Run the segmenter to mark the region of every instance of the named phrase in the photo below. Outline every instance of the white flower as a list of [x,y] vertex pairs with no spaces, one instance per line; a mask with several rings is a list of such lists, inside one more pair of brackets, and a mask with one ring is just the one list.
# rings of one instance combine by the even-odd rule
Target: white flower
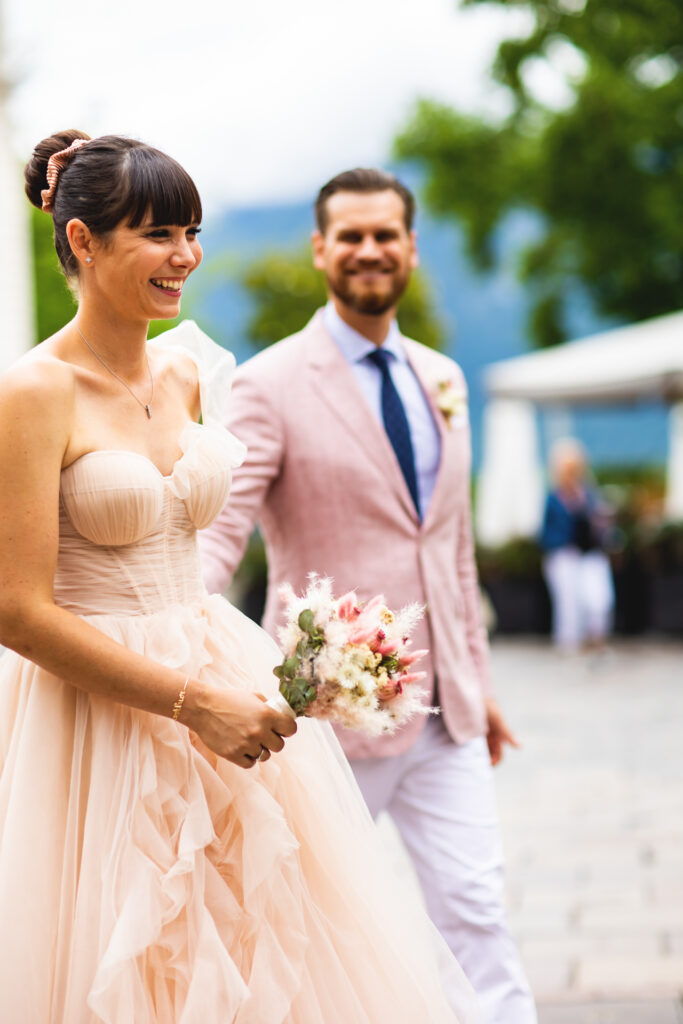
[[444,379],[437,382],[433,395],[436,406],[445,418],[447,424],[450,428],[453,420],[459,420],[465,417],[467,412],[467,393],[461,386],[456,385],[454,381],[449,379]]

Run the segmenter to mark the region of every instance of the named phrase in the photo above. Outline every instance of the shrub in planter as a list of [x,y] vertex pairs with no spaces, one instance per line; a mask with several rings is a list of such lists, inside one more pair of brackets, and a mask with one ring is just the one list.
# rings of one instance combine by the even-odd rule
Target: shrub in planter
[[528,538],[517,538],[497,548],[478,547],[477,560],[481,584],[493,607],[495,614],[495,631],[506,634],[517,634],[522,633],[547,634],[550,627],[550,604],[541,569],[542,553],[536,541]]

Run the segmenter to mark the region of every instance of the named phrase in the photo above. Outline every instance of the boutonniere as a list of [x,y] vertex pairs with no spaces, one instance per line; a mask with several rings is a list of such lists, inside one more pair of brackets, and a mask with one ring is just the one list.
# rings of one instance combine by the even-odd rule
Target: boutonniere
[[436,406],[443,415],[448,427],[451,428],[454,421],[465,419],[467,412],[467,396],[465,390],[448,378],[437,382],[433,395]]

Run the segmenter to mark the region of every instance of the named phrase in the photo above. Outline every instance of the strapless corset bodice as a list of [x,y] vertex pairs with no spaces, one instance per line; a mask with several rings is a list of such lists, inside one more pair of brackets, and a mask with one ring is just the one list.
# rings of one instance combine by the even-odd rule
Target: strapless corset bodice
[[217,517],[229,494],[232,467],[240,461],[243,446],[221,427],[204,427],[192,422],[185,427],[179,441],[182,453],[169,476],[163,476],[155,465],[143,455],[130,451],[104,450],[87,453],[62,471],[60,490],[60,541],[54,593],[57,603],[81,614],[103,613],[130,614],[155,611],[177,602],[185,603],[197,600],[203,594],[195,534]]

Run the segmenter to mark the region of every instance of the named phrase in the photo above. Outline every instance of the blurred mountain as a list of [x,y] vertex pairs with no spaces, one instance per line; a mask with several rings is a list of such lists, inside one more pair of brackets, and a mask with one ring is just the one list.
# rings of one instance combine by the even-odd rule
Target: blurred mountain
[[[508,218],[496,239],[504,257],[499,270],[485,274],[475,273],[466,259],[462,237],[452,223],[442,223],[422,213],[417,224],[420,261],[433,290],[437,311],[447,327],[448,351],[460,364],[469,383],[475,468],[480,462],[483,405],[482,369],[490,363],[530,351],[525,329],[528,301],[516,274],[514,256],[521,242],[538,230],[533,216],[518,214]],[[249,297],[239,283],[240,270],[263,250],[297,248],[307,239],[313,222],[310,203],[236,209],[205,222],[202,235],[206,264],[188,287],[187,298],[191,313],[216,340],[234,352],[239,363],[254,352],[244,334],[249,312]],[[571,432],[582,439],[596,465],[664,463],[666,455],[666,410],[661,404],[643,404],[630,409],[569,411],[538,415],[543,451],[556,435]],[[581,337],[616,325],[596,316],[579,289],[572,298],[570,313],[572,336]]]

